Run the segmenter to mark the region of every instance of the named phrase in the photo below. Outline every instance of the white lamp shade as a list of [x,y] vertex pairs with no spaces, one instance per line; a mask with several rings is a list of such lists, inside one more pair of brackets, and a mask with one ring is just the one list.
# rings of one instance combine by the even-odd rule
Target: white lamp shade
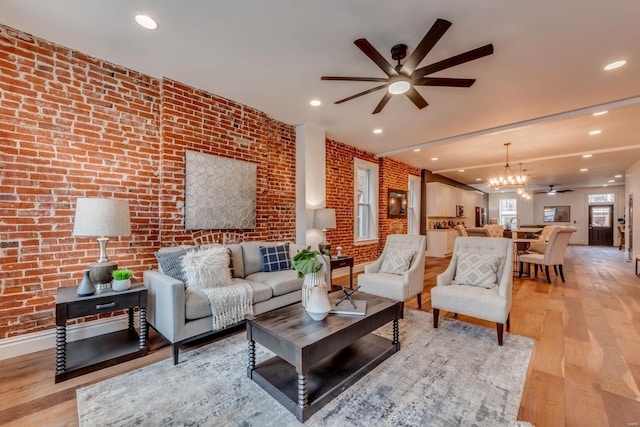
[[319,209],[315,209],[314,213],[313,228],[319,229],[323,229],[336,228],[336,222],[335,209],[327,208],[323,208]]
[[131,231],[129,205],[128,200],[108,198],[77,198],[73,235],[76,236],[113,236],[130,235]]

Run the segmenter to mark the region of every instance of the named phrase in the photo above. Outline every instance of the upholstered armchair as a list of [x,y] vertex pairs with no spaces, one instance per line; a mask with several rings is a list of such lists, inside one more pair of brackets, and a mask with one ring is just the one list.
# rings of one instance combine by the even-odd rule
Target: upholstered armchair
[[454,227],[458,234],[458,236],[468,236],[468,234],[464,225],[460,224],[456,225]]
[[390,234],[387,238],[382,254],[375,262],[364,266],[364,272],[356,278],[361,291],[399,301],[404,301],[417,295],[418,306],[421,307],[421,295],[424,284],[425,252],[426,248],[426,237],[422,235]]
[[433,326],[437,329],[440,310],[466,315],[496,323],[498,345],[503,346],[503,332],[505,322],[509,330],[509,315],[512,302],[512,289],[513,241],[509,239],[499,239],[487,237],[458,237],[455,242],[454,250],[448,268],[441,274],[437,276],[437,286],[431,289],[431,296],[433,311]]
[[491,237],[500,237],[500,238],[504,237],[504,228],[502,225],[494,224],[489,224],[482,226],[486,229],[487,229]]
[[562,282],[565,282],[563,271],[564,258],[567,246],[572,234],[578,229],[572,226],[555,226],[546,245],[544,253],[528,253],[519,255],[519,277],[522,277],[523,267],[523,263],[530,263],[534,264],[534,273],[537,277],[538,266],[544,265],[546,274],[547,282],[551,283],[549,272],[549,265],[554,266],[555,273],[560,275]]
[[537,241],[531,242],[529,248],[526,250],[529,252],[544,253],[546,249],[547,245],[552,233],[553,229],[558,226],[552,225],[548,225],[543,228],[538,237]]

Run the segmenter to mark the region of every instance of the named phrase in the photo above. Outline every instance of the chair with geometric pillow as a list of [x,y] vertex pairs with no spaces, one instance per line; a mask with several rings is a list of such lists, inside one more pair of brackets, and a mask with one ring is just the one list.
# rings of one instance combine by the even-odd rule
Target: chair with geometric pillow
[[364,272],[357,277],[357,282],[362,292],[380,296],[398,301],[404,301],[417,295],[418,306],[421,307],[421,295],[424,284],[424,276],[426,237],[422,235],[390,234],[387,238],[382,254],[375,262],[364,266]]
[[509,316],[512,300],[512,288],[513,240],[504,238],[482,237],[458,237],[455,241],[454,249],[449,266],[443,273],[437,276],[437,286],[431,289],[431,301],[433,309],[433,326],[437,329],[440,309],[456,314],[461,314],[489,321],[496,323],[498,343],[502,347],[504,323],[509,330]]

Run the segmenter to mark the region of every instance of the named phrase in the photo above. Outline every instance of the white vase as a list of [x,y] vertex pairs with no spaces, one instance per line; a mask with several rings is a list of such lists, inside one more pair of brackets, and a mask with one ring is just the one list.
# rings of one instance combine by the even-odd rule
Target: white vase
[[115,291],[122,291],[127,290],[131,287],[131,283],[130,279],[127,279],[123,280],[113,280],[112,285],[112,290]]
[[319,321],[324,319],[330,311],[331,307],[328,297],[327,289],[326,285],[322,285],[318,286],[311,287],[311,292],[307,301],[305,309],[313,320]]
[[311,289],[315,286],[326,286],[325,276],[324,276],[322,268],[321,270],[316,272],[305,274],[302,287],[302,297],[301,302],[303,307],[305,308],[311,292]]

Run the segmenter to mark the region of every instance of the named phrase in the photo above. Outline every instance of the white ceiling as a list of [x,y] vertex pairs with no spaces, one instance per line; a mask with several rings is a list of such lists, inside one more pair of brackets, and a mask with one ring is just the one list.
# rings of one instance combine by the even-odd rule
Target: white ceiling
[[[640,159],[640,24],[640,2],[633,0],[548,0],[526,1],[492,0],[475,1],[461,0],[321,0],[244,0],[230,1],[120,0],[98,1],[74,0],[0,0],[0,23],[156,77],[165,76],[264,111],[271,116],[288,124],[311,124],[324,128],[330,138],[448,176],[466,184],[477,185],[476,178],[500,172],[505,159],[504,142],[511,142],[510,157],[512,168],[523,162],[535,190],[555,183],[556,189],[602,185]],[[492,42],[495,54],[433,74],[432,77],[477,78],[472,88],[418,87],[418,91],[431,105],[419,111],[404,95],[394,96],[380,114],[371,115],[384,92],[378,91],[339,105],[335,101],[373,87],[378,83],[320,81],[322,75],[385,77],[384,73],[352,43],[364,36],[391,64],[390,47],[401,42],[408,45],[410,54],[438,17],[454,23],[419,66],[423,66]],[[155,31],[143,30],[134,23],[133,16],[143,11],[156,19],[161,27]],[[626,67],[604,72],[603,66],[617,59],[627,59]],[[609,113],[598,118],[590,115],[605,103]],[[321,99],[321,107],[309,107],[310,99]],[[592,129],[602,129],[601,135],[588,136]],[[379,136],[371,133],[376,127],[384,130]],[[581,159],[585,152],[594,154],[590,159]],[[590,171],[579,173],[582,166]]]

